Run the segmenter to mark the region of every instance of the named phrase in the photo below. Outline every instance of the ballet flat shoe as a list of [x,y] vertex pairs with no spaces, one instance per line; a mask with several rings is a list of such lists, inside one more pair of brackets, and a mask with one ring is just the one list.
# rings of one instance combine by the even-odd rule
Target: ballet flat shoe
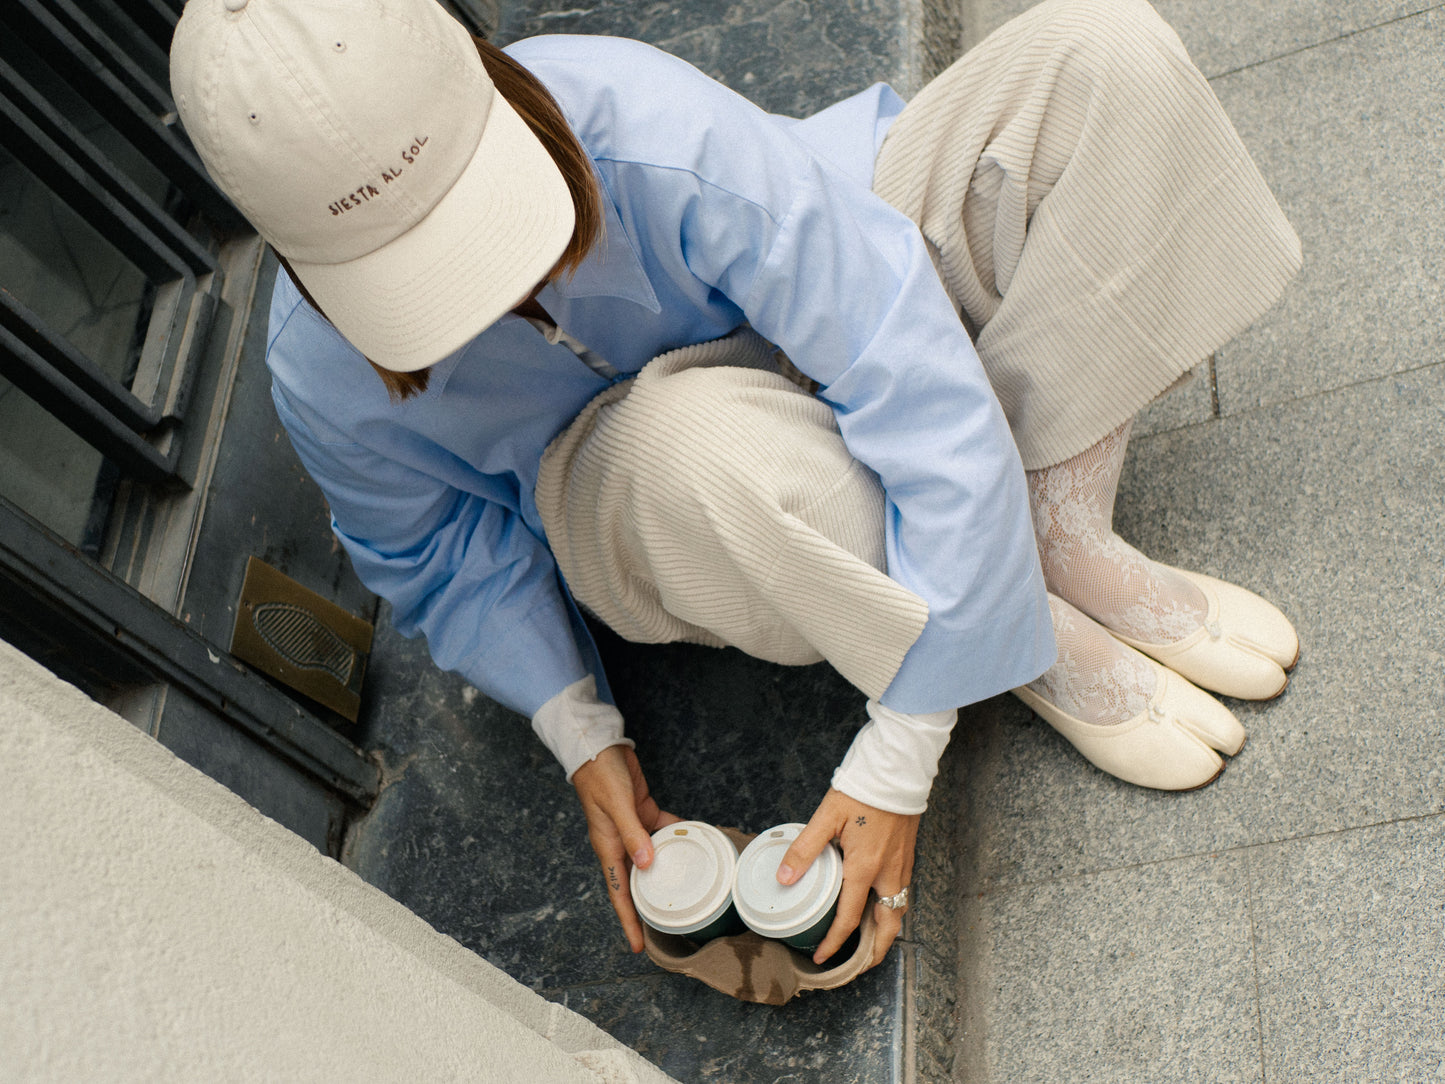
[[1214,578],[1180,569],[1173,569],[1199,589],[1208,604],[1204,626],[1182,640],[1163,645],[1146,643],[1111,631],[1115,638],[1152,658],[1202,688],[1238,699],[1267,700],[1280,695],[1288,684],[1287,671],[1293,667],[1299,656],[1299,640],[1291,624],[1276,607],[1249,590]]
[[1216,750],[1232,755],[1242,749],[1247,735],[1235,716],[1214,698],[1160,665],[1152,664],[1156,674],[1156,689],[1147,709],[1131,720],[1112,726],[1091,725],[1066,714],[1025,686],[1013,690],[1014,694],[1054,728],[1097,768],[1126,782],[1154,789],[1177,791],[1196,789],[1212,782],[1223,772],[1224,763]]

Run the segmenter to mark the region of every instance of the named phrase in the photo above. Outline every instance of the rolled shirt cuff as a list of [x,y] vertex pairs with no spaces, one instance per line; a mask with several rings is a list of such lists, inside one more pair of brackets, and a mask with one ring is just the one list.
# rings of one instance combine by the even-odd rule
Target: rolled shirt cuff
[[902,814],[918,814],[924,812],[938,764],[957,719],[956,709],[930,713],[905,713],[888,708],[873,699],[866,704],[869,721],[860,729],[841,764],[833,775],[831,786],[857,800],[885,811]]
[[566,687],[542,704],[532,716],[532,728],[561,765],[569,783],[576,771],[607,748],[617,745],[635,746],[633,742],[623,736],[623,718],[617,708],[598,699],[595,678],[590,674]]

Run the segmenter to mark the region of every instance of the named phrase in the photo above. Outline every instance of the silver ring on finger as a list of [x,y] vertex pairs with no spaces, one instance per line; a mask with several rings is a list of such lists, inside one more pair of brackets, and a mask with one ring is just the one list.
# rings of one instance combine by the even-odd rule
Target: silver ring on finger
[[886,896],[879,895],[878,902],[891,910],[897,911],[906,909],[909,901],[909,886],[904,886],[899,892]]

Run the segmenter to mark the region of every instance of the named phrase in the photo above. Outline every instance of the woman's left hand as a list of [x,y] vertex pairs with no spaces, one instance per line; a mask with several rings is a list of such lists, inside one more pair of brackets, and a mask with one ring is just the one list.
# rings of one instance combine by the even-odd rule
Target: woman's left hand
[[[815,813],[784,856],[778,871],[778,881],[790,885],[799,879],[830,840],[839,839],[844,858],[843,881],[835,920],[812,959],[821,964],[836,953],[860,922],[870,887],[881,896],[893,895],[910,885],[920,815],[896,814],[877,809],[830,787]],[[904,912],[876,904],[877,937],[871,967],[880,962],[900,931]]]

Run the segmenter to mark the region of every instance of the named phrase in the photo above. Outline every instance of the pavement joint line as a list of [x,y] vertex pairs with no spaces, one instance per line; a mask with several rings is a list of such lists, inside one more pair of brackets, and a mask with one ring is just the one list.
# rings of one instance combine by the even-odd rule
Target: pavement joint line
[[1334,37],[1312,43],[1217,73],[1208,75],[1207,80],[1211,82],[1244,72],[1324,46],[1335,44],[1361,34],[1366,33],[1407,20],[1421,17],[1445,8],[1445,4],[1434,4],[1413,12],[1406,13],[1366,26],[1347,31]]
[[[1174,433],[1215,423],[1241,419],[1319,401],[1331,396],[1375,385],[1405,376],[1445,367],[1445,359],[1423,363],[1331,387],[1321,388],[1306,394],[1270,403],[1258,403],[1238,410],[1184,423],[1131,438],[1131,444],[1137,441],[1146,441]],[[1211,394],[1217,394],[1216,388],[1211,386]]]
[[979,899],[1018,890],[1071,882],[1098,875],[1142,869],[1171,863],[1203,858],[1214,858],[1235,854],[1247,856],[1247,852],[1268,847],[1336,836],[1394,825],[1435,820],[1445,821],[1445,809],[1387,819],[1259,841],[1110,866],[1103,866],[1053,877],[1013,882],[980,889],[972,886],[963,890],[970,898]]
[[1247,856],[1244,863],[1246,880],[1246,904],[1249,921],[1249,941],[1251,968],[1254,990],[1254,1001],[1261,1084],[1268,1084],[1268,1064],[1265,1046],[1265,1041],[1257,932],[1257,922],[1255,901],[1254,864]]

